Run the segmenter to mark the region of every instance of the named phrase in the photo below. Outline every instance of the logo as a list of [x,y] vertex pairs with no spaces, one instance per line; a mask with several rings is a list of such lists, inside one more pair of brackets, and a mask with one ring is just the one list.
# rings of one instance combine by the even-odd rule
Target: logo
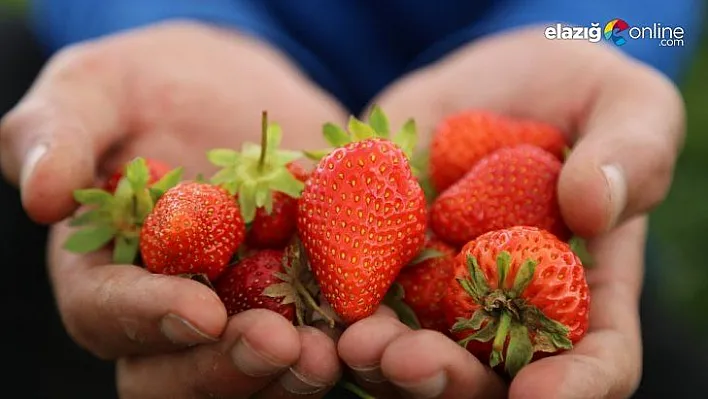
[[544,32],[545,37],[550,40],[580,40],[598,43],[604,39],[618,46],[630,45],[631,40],[650,40],[656,42],[659,47],[679,47],[684,45],[684,29],[680,26],[663,25],[657,22],[647,25],[631,25],[623,19],[615,18],[604,24],[596,22],[592,23],[588,26],[575,26],[558,23],[547,27]]
[[613,19],[606,24],[604,28],[604,35],[605,39],[610,40],[617,46],[621,46],[626,43],[626,39],[618,34],[627,30],[631,28],[628,23],[621,19]]

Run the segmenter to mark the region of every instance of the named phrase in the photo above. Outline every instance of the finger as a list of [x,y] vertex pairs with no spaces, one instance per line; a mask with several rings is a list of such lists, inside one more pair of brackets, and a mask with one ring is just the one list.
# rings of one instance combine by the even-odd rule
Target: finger
[[259,309],[240,313],[230,319],[229,324],[220,342],[210,345],[203,345],[180,352],[158,356],[123,359],[118,364],[117,381],[120,398],[232,398],[248,397],[261,390],[296,364],[301,355],[301,336],[292,324],[276,312]]
[[674,164],[681,145],[684,131],[683,105],[680,96],[672,84],[658,74],[642,66],[631,64],[619,72],[609,75],[603,82],[586,122],[579,127],[581,138],[575,146],[562,171],[559,181],[559,200],[564,218],[573,231],[584,236],[593,236],[609,230],[622,221],[650,210],[663,200],[671,184]]
[[109,359],[130,355],[154,353],[202,343],[215,342],[226,325],[226,310],[216,294],[203,284],[183,278],[152,274],[141,268],[129,265],[108,265],[111,257],[106,253],[97,253],[90,256],[82,256],[62,250],[59,238],[67,227],[62,223],[52,233],[50,240],[50,273],[60,314],[68,332],[76,342],[99,357]]
[[444,335],[430,330],[419,330],[407,333],[399,337],[387,347],[382,357],[381,364],[384,375],[391,381],[407,396],[425,398],[500,398],[505,397],[505,385],[492,370],[484,366],[470,353]]
[[0,165],[6,178],[21,188],[23,205],[30,216],[39,223],[53,223],[69,215],[75,206],[71,193],[75,189],[86,187],[93,182],[97,156],[116,143],[125,131],[121,117],[123,113],[122,96],[123,89],[118,80],[110,77],[121,75],[108,73],[115,63],[95,51],[89,46],[81,46],[64,51],[54,58],[22,101],[4,117],[0,125]]
[[299,327],[298,331],[300,338],[301,354],[296,364],[292,366],[278,378],[277,383],[271,384],[258,394],[258,398],[322,398],[336,384],[341,374],[340,365],[335,343],[323,332],[313,327]]
[[394,398],[398,396],[394,387],[388,382],[381,369],[381,359],[386,348],[390,344],[397,338],[411,329],[400,322],[395,315],[389,308],[381,307],[375,314],[352,325],[342,334],[338,344],[338,352],[341,359],[352,371],[359,384],[368,392],[376,397]]
[[590,397],[617,398],[630,397],[636,388],[641,374],[641,345],[640,324],[638,310],[642,276],[644,238],[646,231],[646,218],[639,218],[628,222],[592,244],[592,249],[598,268],[588,271],[588,281],[591,286],[592,298],[590,320],[590,332],[568,353],[539,360],[522,369],[512,383],[509,394],[511,398]]

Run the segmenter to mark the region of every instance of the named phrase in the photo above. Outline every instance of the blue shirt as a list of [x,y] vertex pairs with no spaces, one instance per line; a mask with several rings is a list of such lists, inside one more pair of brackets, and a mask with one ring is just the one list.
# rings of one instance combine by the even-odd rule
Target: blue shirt
[[635,28],[634,36],[641,34],[641,29],[659,24],[683,30],[683,46],[661,47],[659,40],[629,40],[630,29],[618,34],[628,39],[621,49],[677,80],[700,35],[699,29],[703,3],[699,0],[587,0],[456,0],[436,1],[414,0],[123,0],[35,0],[33,4],[36,27],[40,38],[49,51],[55,51],[65,45],[168,19],[190,19],[234,27],[266,40],[284,51],[316,82],[334,95],[353,112],[357,112],[385,86],[407,72],[433,62],[464,44],[484,36],[516,27],[540,23],[552,25],[555,21],[582,26],[598,23],[603,29],[608,21],[619,18]]

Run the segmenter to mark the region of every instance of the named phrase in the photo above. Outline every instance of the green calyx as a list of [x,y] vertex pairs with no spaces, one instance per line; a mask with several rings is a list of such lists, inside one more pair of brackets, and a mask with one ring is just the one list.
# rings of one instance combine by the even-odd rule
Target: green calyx
[[374,138],[390,139],[393,143],[400,147],[410,161],[413,157],[413,154],[416,147],[418,138],[416,125],[414,119],[408,119],[404,124],[396,133],[392,135],[388,118],[379,106],[374,106],[369,115],[369,124],[353,116],[350,116],[346,130],[332,123],[326,123],[323,127],[323,134],[325,139],[333,148],[304,152],[307,157],[313,160],[318,161],[329,153],[335,148],[354,142],[362,141],[367,139]]
[[579,236],[575,235],[576,236],[571,237],[568,243],[572,251],[577,255],[581,262],[584,267],[588,268],[592,268],[594,265],[594,260],[587,246],[586,240]]
[[132,264],[138,254],[140,230],[145,219],[149,215],[158,199],[168,190],[180,182],[183,168],[176,168],[166,174],[158,181],[150,184],[150,171],[144,158],[136,158],[126,165],[124,175],[119,182],[114,194],[99,188],[82,189],[74,191],[74,198],[78,203],[89,208],[74,217],[70,222],[70,226],[79,228],[63,243],[66,250],[77,253],[90,253],[101,249],[113,240],[114,244],[112,261],[117,264]]
[[512,378],[526,365],[531,361],[535,352],[555,352],[562,349],[572,349],[572,344],[568,336],[569,330],[565,325],[549,318],[538,308],[528,303],[522,298],[522,294],[531,282],[535,273],[536,262],[530,259],[523,262],[517,271],[512,287],[507,286],[508,277],[512,260],[509,252],[501,251],[497,258],[497,288],[491,289],[477,261],[473,256],[468,256],[467,261],[470,278],[459,278],[458,282],[474,302],[482,306],[468,319],[460,318],[450,331],[457,333],[472,330],[476,332],[457,342],[465,348],[471,341],[492,342],[492,352],[490,356],[490,366],[495,367],[504,361],[506,370]]
[[413,309],[406,304],[404,300],[405,296],[405,290],[401,284],[394,282],[387,292],[382,302],[384,304],[394,311],[401,322],[413,330],[418,330],[422,328],[418,319]]
[[318,313],[332,329],[337,321],[317,304],[315,298],[319,293],[319,287],[308,268],[301,242],[296,238],[285,248],[282,264],[285,273],[274,273],[274,276],[281,281],[268,287],[263,291],[262,295],[276,299],[280,299],[282,305],[294,304],[296,313],[296,320],[299,325],[303,326],[308,324],[314,312]]
[[288,164],[301,158],[303,153],[295,151],[279,150],[282,139],[282,128],[277,124],[268,122],[267,111],[262,113],[261,144],[244,143],[240,152],[229,149],[215,149],[208,152],[207,157],[211,163],[221,168],[218,172],[211,177],[211,183],[221,186],[233,195],[237,194],[242,215],[246,224],[254,220],[257,208],[264,208],[269,215],[272,211],[273,203],[273,192],[281,192],[293,198],[299,198],[304,187],[304,183],[298,180],[287,168]]

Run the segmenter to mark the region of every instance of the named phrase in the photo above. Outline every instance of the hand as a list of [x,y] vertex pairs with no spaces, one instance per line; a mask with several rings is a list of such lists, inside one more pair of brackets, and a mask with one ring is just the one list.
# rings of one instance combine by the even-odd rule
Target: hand
[[[244,140],[259,140],[261,111],[265,109],[284,129],[284,146],[322,147],[319,131],[324,120],[344,121],[346,114],[334,100],[308,82],[284,56],[253,39],[229,31],[188,23],[172,23],[122,34],[69,48],[53,58],[23,101],[3,119],[0,129],[0,158],[5,177],[21,186],[24,208],[38,222],[53,223],[68,217],[75,209],[71,191],[91,185],[134,156],[154,157],[185,168],[187,177],[212,171],[205,161],[207,148],[222,147],[238,148]],[[122,359],[118,364],[119,391],[126,398],[244,396],[261,391],[266,398],[293,387],[299,374],[316,386],[319,398],[340,372],[333,344],[327,337],[310,329],[296,329],[270,312],[248,312],[227,321],[224,307],[213,292],[201,284],[181,278],[153,275],[136,266],[110,264],[110,256],[104,252],[81,257],[60,249],[69,232],[63,221],[51,229],[49,267],[60,314],[69,333],[80,345],[104,359]]]
[[[483,108],[554,123],[568,133],[575,146],[562,171],[559,183],[559,200],[565,220],[576,233],[588,238],[597,265],[587,273],[592,295],[590,333],[570,352],[530,364],[518,375],[509,388],[510,397],[564,397],[627,397],[636,389],[641,373],[641,342],[638,305],[643,271],[643,250],[646,232],[646,213],[662,200],[669,189],[674,163],[683,139],[684,112],[681,99],[675,87],[658,73],[609,48],[590,43],[551,41],[544,39],[542,28],[529,28],[501,35],[472,44],[432,66],[412,74],[396,83],[372,102],[386,110],[394,125],[414,115],[421,132],[430,132],[446,114],[470,108]],[[447,383],[443,389],[428,397],[455,397],[456,392],[478,392],[480,397],[493,397],[491,392],[498,392],[498,381],[478,365],[475,360],[430,332],[407,332],[401,327],[385,341],[359,340],[358,353],[353,353],[350,339],[372,333],[379,323],[368,321],[370,329],[353,326],[342,338],[339,345],[340,356],[351,366],[379,365],[386,379],[407,385],[426,377],[445,375]],[[366,353],[370,356],[364,359],[355,356]]]

